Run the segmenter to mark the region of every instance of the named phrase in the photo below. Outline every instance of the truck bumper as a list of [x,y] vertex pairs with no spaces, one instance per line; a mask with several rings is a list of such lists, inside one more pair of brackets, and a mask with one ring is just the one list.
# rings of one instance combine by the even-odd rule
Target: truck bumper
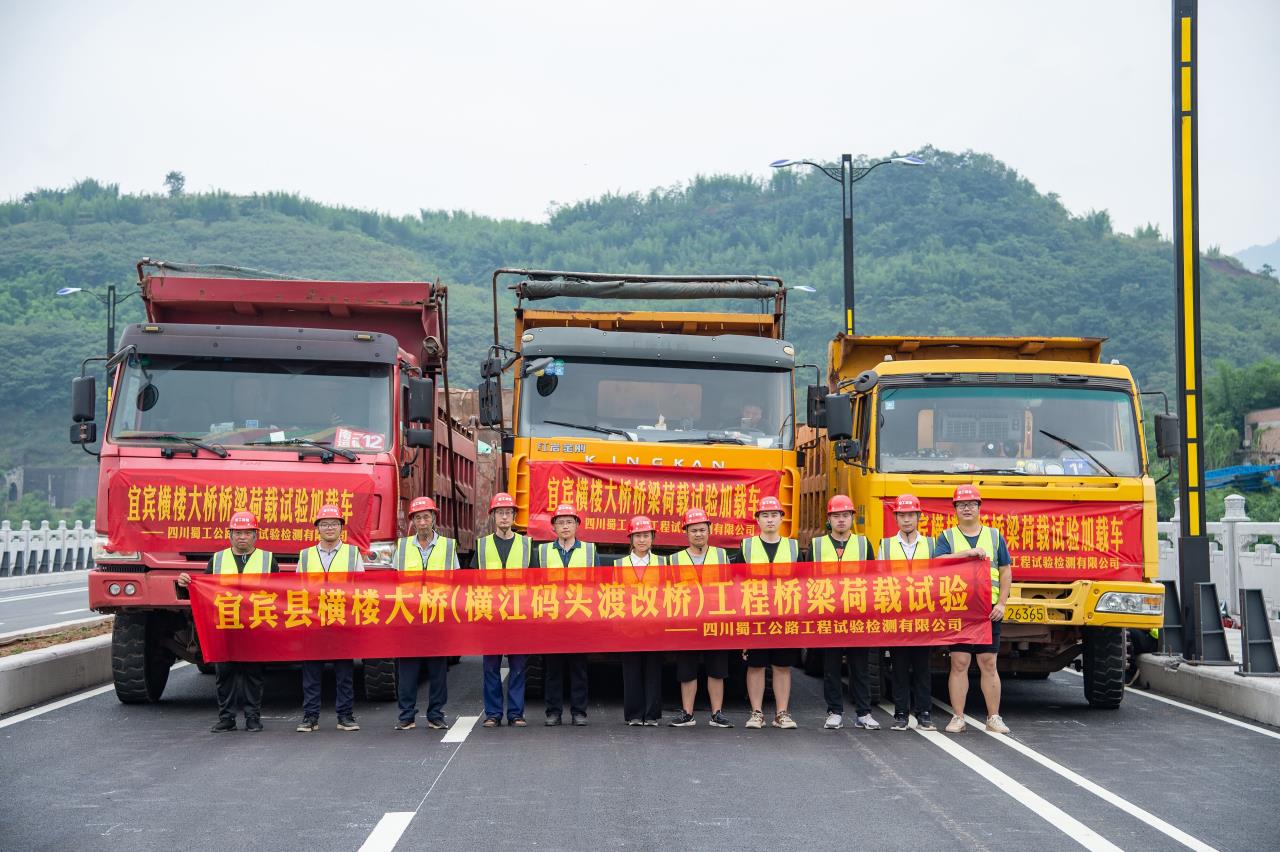
[[[1106,600],[1115,601],[1119,595],[1163,598],[1164,587],[1157,583],[1110,581],[1078,581],[1066,584],[1013,582],[1007,603],[1005,625],[1034,625],[1044,627],[1116,627],[1149,629],[1162,627],[1163,621],[1162,607],[1156,612],[1122,612],[1099,610],[1099,604],[1108,593],[1117,593]],[[1128,596],[1120,600],[1133,600]],[[1015,634],[1024,632],[1016,629]]]
[[127,608],[157,608],[188,609],[190,605],[189,598],[179,598],[179,588],[176,581],[180,571],[146,570],[143,566],[125,565],[107,565],[88,571],[88,596],[91,609],[101,612],[112,612]]

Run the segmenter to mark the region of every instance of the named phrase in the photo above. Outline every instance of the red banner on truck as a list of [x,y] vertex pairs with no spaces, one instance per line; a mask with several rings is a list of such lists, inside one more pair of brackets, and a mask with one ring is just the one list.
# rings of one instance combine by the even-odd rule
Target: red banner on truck
[[692,507],[704,508],[710,519],[712,546],[738,548],[742,538],[755,534],[754,513],[762,496],[777,496],[782,478],[780,471],[710,468],[685,468],[534,461],[530,463],[530,500],[528,532],[536,541],[556,538],[549,520],[559,503],[573,503],[583,520],[580,538],[597,543],[627,543],[626,524],[633,515],[647,515],[654,521],[657,545],[683,547],[688,543],[680,522],[685,509]]
[[244,471],[235,484],[227,483],[227,473],[202,476],[186,470],[181,476],[154,471],[136,472],[119,470],[110,478],[109,489],[108,535],[113,551],[212,552],[228,546],[227,524],[233,512],[247,509],[256,515],[261,525],[259,544],[263,549],[278,553],[295,553],[316,542],[314,518],[322,504],[339,505],[344,517],[343,539],[362,548],[368,548],[372,514],[373,481],[369,478],[309,471],[302,485],[297,474],[274,474],[269,471]]
[[990,587],[984,561],[952,558],[920,563],[887,562],[756,565],[633,567],[425,572],[372,571],[348,575],[196,575],[190,588],[195,622],[205,661],[274,661],[491,654],[811,647],[876,647],[990,642]]
[[[1013,579],[1021,581],[1069,582],[1082,579],[1142,581],[1143,575],[1142,504],[1125,502],[984,499],[981,506],[981,523],[999,529],[1006,538],[1013,562]],[[954,510],[946,498],[923,498],[920,533],[934,537],[955,523]],[[897,528],[891,508],[891,501],[885,501],[885,534],[894,534]]]

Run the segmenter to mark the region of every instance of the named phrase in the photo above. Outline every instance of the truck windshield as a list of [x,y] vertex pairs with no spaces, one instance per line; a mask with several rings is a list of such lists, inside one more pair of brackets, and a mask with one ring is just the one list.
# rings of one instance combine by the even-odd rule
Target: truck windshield
[[793,444],[794,420],[790,372],[732,365],[654,364],[632,361],[591,361],[579,359],[558,359],[541,373],[528,376],[523,382],[519,411],[520,434],[532,437],[585,437],[615,441],[719,443],[790,449]]
[[[254,445],[302,439],[357,452],[384,452],[389,447],[392,397],[389,365],[314,361],[269,361],[252,359],[133,355],[126,362],[119,396],[112,409],[110,437],[137,445],[172,443],[155,435],[178,435],[228,447]],[[295,453],[298,445],[281,445]]]
[[878,467],[884,472],[1003,472],[1028,475],[1138,476],[1142,473],[1133,402],[1127,393],[1103,389],[1015,387],[949,387],[881,388],[879,394]]

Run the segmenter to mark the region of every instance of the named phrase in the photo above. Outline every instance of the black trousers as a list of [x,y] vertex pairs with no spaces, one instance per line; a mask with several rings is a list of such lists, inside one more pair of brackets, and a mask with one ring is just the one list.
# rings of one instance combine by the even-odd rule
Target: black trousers
[[661,692],[662,656],[656,652],[633,652],[624,654],[622,661],[623,683],[623,701],[624,719],[659,720],[662,714],[661,703]]
[[870,654],[879,649],[859,648],[825,648],[823,652],[823,665],[824,695],[828,713],[843,714],[843,687],[841,657],[847,655],[850,666],[850,685],[856,715],[861,716],[870,713],[871,708],[870,679],[869,672]]
[[900,715],[928,713],[931,709],[931,677],[929,663],[932,649],[928,646],[916,646],[912,647],[893,647],[890,651],[893,668],[892,678],[895,709],[895,715]]
[[425,664],[429,681],[427,719],[439,722],[445,720],[445,707],[448,696],[447,682],[448,662],[447,657],[428,657],[424,658],[396,658],[397,697],[399,720],[405,722],[413,721],[416,717],[421,668]]
[[544,655],[545,712],[549,716],[561,716],[563,709],[565,670],[568,674],[571,715],[576,716],[587,716],[588,680],[586,656],[579,654]]
[[243,708],[246,720],[260,718],[265,681],[263,664],[242,662],[215,663],[215,685],[220,719],[229,719],[234,721],[238,709]]

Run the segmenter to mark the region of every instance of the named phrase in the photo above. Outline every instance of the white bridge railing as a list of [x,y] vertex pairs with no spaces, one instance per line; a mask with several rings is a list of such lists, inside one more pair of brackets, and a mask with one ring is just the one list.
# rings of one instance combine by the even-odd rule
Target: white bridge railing
[[29,521],[23,521],[18,529],[14,529],[8,520],[0,523],[0,577],[14,577],[89,569],[93,567],[93,543],[96,529],[91,525],[86,527],[78,520],[69,528],[64,520],[54,527],[44,520],[34,529]]
[[[1215,583],[1219,599],[1235,615],[1239,609],[1239,588],[1261,588],[1267,611],[1273,618],[1280,603],[1280,555],[1274,542],[1280,541],[1280,522],[1253,522],[1245,514],[1245,498],[1239,495],[1230,495],[1225,498],[1225,511],[1222,521],[1207,523],[1207,530],[1210,541],[1211,580]],[[1157,523],[1159,539],[1159,579],[1164,580],[1178,580],[1178,508],[1176,503],[1173,521]],[[1263,537],[1269,537],[1272,543],[1259,543]],[[1185,593],[1179,588],[1179,596],[1185,598]]]

